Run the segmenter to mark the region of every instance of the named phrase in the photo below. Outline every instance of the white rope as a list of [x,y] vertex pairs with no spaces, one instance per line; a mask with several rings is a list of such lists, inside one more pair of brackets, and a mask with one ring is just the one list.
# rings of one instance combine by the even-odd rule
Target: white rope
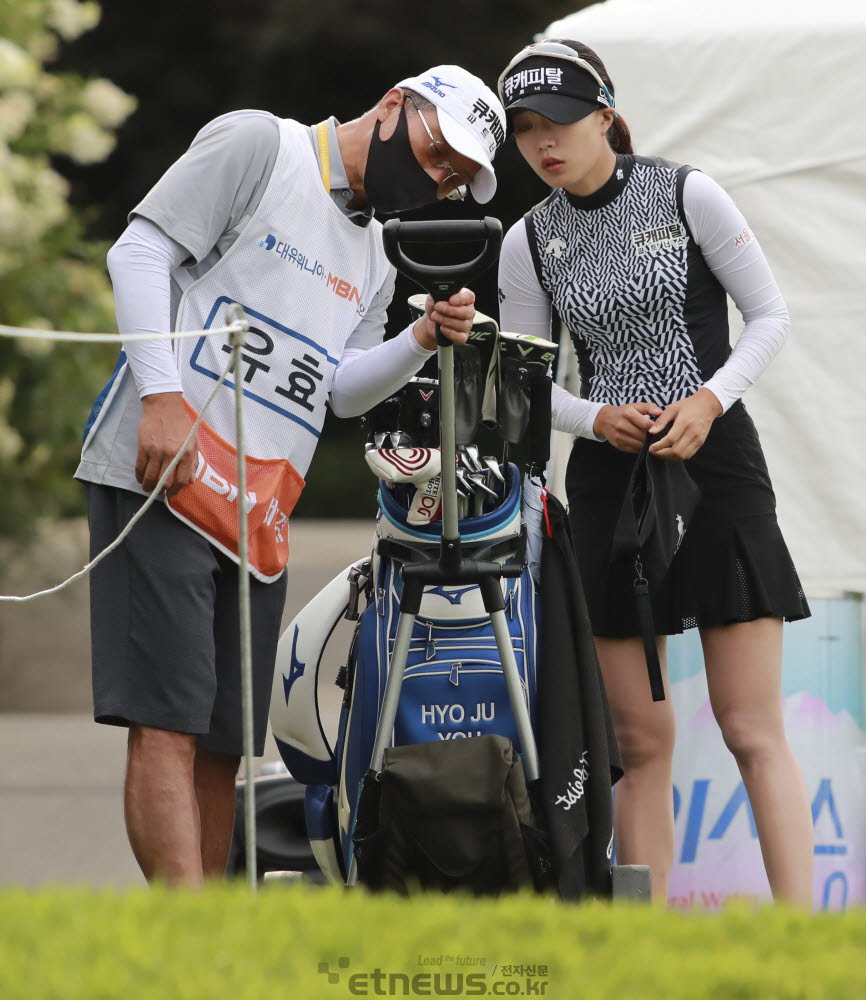
[[184,339],[197,338],[202,336],[221,335],[230,335],[239,329],[236,322],[227,326],[196,331],[151,332],[123,334],[117,333],[81,333],[66,331],[49,331],[0,325],[0,336],[11,338],[30,339],[44,339],[63,342],[98,343],[110,343],[121,344],[127,342]]
[[[166,339],[207,335],[228,334],[231,348],[229,360],[180,448],[163,473],[150,495],[114,541],[79,571],[59,585],[30,595],[0,595],[0,602],[22,603],[62,591],[87,574],[123,542],[135,525],[158,498],[167,480],[192,442],[208,408],[231,371],[235,371],[236,425],[239,494],[242,499],[246,494],[246,470],[243,419],[243,396],[241,364],[241,352],[249,325],[241,307],[231,303],[227,313],[233,321],[227,326],[209,330],[120,336],[112,334],[85,334],[61,331],[37,331],[0,325],[0,336],[50,339],[55,341],[116,343],[120,341]],[[242,730],[246,780],[244,795],[245,860],[250,891],[257,891],[257,840],[255,810],[252,662],[248,544],[248,523],[246,503],[238,502],[239,550],[239,593],[240,653]]]
[[[167,479],[179,463],[187,447],[194,438],[208,408],[226,379],[234,363],[234,353],[216,383],[212,392],[197,417],[181,447],[163,473],[154,489],[143,505],[130,520],[115,540],[80,570],[58,585],[29,595],[0,595],[0,602],[13,603],[23,603],[62,591],[78,580],[87,575],[108,555],[122,543],[134,526],[143,516],[159,496]],[[200,336],[204,334],[240,334],[246,330],[247,326],[243,321],[236,321],[228,326],[205,331],[199,331],[188,334],[184,331],[183,336]],[[80,334],[79,337],[107,337],[112,335],[90,334]],[[238,452],[242,452],[243,442],[238,439]],[[162,339],[173,336],[174,334],[161,335]],[[72,334],[62,339],[71,339],[77,335]],[[0,331],[17,328],[0,327]],[[246,571],[246,566],[242,564],[242,571]],[[138,335],[140,340],[146,335]]]

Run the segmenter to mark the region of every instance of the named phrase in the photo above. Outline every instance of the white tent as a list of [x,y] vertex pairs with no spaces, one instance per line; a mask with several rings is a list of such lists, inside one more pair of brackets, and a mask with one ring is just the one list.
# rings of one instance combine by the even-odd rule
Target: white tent
[[[543,35],[576,39],[598,50],[616,85],[617,106],[631,128],[636,151],[698,166],[725,187],[742,210],[765,250],[792,315],[792,331],[787,345],[745,399],[761,435],[777,495],[780,522],[808,594],[829,590],[866,591],[866,182],[866,3],[858,0],[748,0],[606,0],[552,24]],[[733,313],[732,337],[742,328],[738,314]]]

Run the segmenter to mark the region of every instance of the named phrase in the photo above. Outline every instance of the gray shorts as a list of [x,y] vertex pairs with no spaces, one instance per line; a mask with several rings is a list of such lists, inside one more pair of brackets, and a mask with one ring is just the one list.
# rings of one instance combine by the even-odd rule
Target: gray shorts
[[[122,544],[94,569],[90,578],[94,716],[97,722],[118,725],[136,724],[197,735],[199,748],[235,755],[243,754],[238,601],[238,567],[204,538],[178,520],[160,501],[152,506]],[[269,585],[250,578],[255,755],[263,754],[275,659],[286,589],[286,575]],[[130,491],[87,483],[92,558],[118,535],[146,498]]]

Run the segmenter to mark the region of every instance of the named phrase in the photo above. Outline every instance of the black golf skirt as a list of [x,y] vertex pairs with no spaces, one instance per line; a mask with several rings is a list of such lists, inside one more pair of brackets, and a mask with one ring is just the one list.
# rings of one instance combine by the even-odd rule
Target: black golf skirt
[[[693,627],[708,627],[773,617],[794,621],[810,616],[809,607],[776,518],[775,498],[755,426],[740,400],[715,421],[703,447],[684,464],[701,491],[700,503],[665,579],[650,583],[655,631],[659,634],[676,634]],[[577,438],[567,468],[566,483],[571,527],[594,634],[604,637],[621,638],[640,636],[633,586],[635,575],[633,558],[611,559],[613,533],[636,455],[616,450],[610,443]]]

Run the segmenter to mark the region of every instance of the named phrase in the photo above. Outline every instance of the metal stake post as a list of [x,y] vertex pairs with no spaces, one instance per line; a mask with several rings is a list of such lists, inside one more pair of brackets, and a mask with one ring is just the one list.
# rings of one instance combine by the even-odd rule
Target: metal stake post
[[257,891],[256,832],[254,766],[253,704],[252,686],[250,598],[248,560],[248,522],[246,502],[246,471],[243,426],[243,380],[241,366],[241,353],[249,325],[241,305],[234,303],[227,308],[227,322],[242,324],[230,334],[235,382],[238,507],[239,601],[240,655],[243,742],[245,766],[244,811],[245,839],[245,858],[247,878],[252,893]]

